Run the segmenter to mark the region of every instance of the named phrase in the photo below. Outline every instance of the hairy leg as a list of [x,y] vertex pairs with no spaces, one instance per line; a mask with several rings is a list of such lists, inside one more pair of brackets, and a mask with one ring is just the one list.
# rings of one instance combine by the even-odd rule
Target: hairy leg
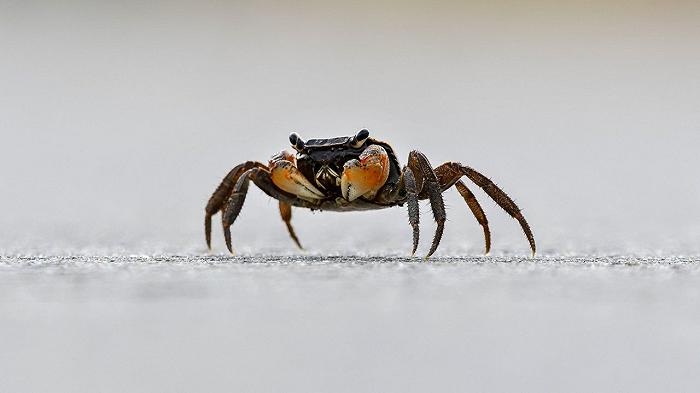
[[462,176],[466,176],[473,182],[481,188],[504,210],[519,222],[527,238],[533,254],[537,251],[534,237],[528,224],[517,205],[508,195],[489,179],[474,169],[455,162],[447,162],[434,170],[439,180],[442,189],[444,190],[457,183]]
[[422,153],[417,151],[412,151],[409,155],[408,166],[412,171],[415,176],[417,188],[419,196],[424,195],[429,199],[434,219],[437,225],[430,250],[426,256],[427,259],[435,252],[439,244],[443,234],[446,217],[444,202],[441,194],[442,192],[440,184],[436,175],[426,156]]
[[485,254],[490,253],[491,242],[490,229],[489,231],[488,221],[482,208],[474,195],[460,179],[455,185],[455,187],[463,198],[478,222],[482,227],[484,232],[485,246]]
[[252,180],[261,190],[271,197],[289,205],[305,207],[309,207],[314,206],[310,203],[299,199],[295,196],[280,190],[273,184],[270,174],[267,170],[260,168],[252,168],[242,174],[238,179],[229,199],[227,201],[222,216],[222,224],[227,247],[232,253],[231,237],[230,228],[238,217],[245,201],[250,181]]
[[413,230],[413,243],[412,256],[415,255],[419,241],[419,216],[418,191],[414,174],[412,170],[408,167],[404,167],[402,175],[407,193],[408,212],[409,218],[409,222]]
[[211,220],[212,216],[222,210],[223,206],[230,196],[237,181],[242,174],[248,170],[254,168],[267,168],[265,165],[259,162],[249,161],[235,167],[226,175],[210,198],[205,209],[205,237],[208,248],[211,249]]

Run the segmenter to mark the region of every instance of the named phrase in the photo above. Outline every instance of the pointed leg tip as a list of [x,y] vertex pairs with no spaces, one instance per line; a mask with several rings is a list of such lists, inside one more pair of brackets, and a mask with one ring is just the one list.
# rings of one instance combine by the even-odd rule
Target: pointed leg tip
[[299,248],[297,249],[304,250],[304,248],[301,243],[297,239],[293,239],[295,244],[295,245]]
[[438,244],[433,244],[433,245],[426,256],[426,259],[430,258],[437,250],[438,246]]

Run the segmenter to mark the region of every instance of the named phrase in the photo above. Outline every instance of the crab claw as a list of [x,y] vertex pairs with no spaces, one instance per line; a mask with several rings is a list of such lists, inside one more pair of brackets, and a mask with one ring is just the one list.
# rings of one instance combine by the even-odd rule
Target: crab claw
[[278,187],[284,191],[297,196],[303,199],[314,201],[325,198],[324,194],[320,191],[304,177],[302,173],[296,168],[292,162],[285,160],[276,161],[271,164],[271,178],[273,183]]
[[371,200],[386,182],[388,178],[390,165],[388,155],[385,149],[378,145],[371,145],[361,153],[359,160],[354,159],[346,162],[341,179],[341,189],[343,197],[347,200],[351,202],[358,198],[363,196]]
[[275,162],[282,161],[287,161],[292,162],[295,166],[296,164],[296,156],[292,153],[289,152],[285,150],[282,150],[282,151],[271,157],[268,163],[270,168],[274,165]]

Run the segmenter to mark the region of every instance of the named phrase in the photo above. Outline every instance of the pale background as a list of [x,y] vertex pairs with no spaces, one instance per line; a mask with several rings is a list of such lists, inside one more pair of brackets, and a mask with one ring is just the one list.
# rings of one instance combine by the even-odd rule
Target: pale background
[[[403,163],[410,149],[423,150],[434,164],[457,159],[491,176],[522,206],[544,254],[598,253],[681,254],[700,253],[700,185],[696,172],[700,165],[700,49],[699,2],[442,2],[312,2],[289,4],[285,2],[0,2],[0,191],[0,249],[5,253],[107,252],[203,252],[202,209],[217,183],[234,164],[250,159],[264,160],[288,145],[287,134],[297,130],[304,138],[349,135],[366,126],[377,137],[392,142]],[[314,251],[344,251],[350,241],[363,251],[408,252],[411,240],[405,212],[398,209],[377,213],[341,215],[297,212],[295,222],[301,239]],[[275,203],[255,189],[233,230],[238,250],[295,252],[277,216]],[[442,255],[481,252],[481,230],[453,191],[447,194],[449,219]],[[492,222],[495,252],[526,253],[527,245],[518,227],[483,194],[478,193]],[[215,227],[215,252],[224,252],[220,229]],[[379,236],[382,244],[368,244]]]
[[[298,391],[303,392],[419,391],[540,392],[698,391],[700,383],[700,183],[698,179],[700,136],[700,3],[675,1],[511,2],[198,2],[0,1],[0,392]],[[253,188],[232,234],[240,257],[227,257],[219,227],[215,227],[213,256],[206,253],[202,228],[203,210],[209,195],[232,166],[248,159],[264,160],[285,147],[291,130],[308,138],[349,135],[366,126],[377,137],[392,142],[403,163],[410,149],[423,150],[434,164],[457,159],[489,175],[519,202],[536,235],[541,255],[532,260],[518,225],[477,190],[491,222],[494,256],[482,257],[482,232],[454,190],[446,194],[449,218],[442,246],[430,263],[407,258],[412,235],[403,209],[351,214],[295,212],[295,226],[309,254],[298,253],[279,219],[275,202]],[[422,255],[433,228],[425,205]]]

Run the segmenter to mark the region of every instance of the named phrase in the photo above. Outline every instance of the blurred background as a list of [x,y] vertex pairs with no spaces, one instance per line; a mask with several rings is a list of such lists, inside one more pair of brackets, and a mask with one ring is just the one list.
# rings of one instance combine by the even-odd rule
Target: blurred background
[[[231,167],[248,159],[264,160],[288,146],[287,135],[294,130],[306,138],[350,135],[363,127],[392,144],[403,162],[411,149],[423,150],[435,166],[447,160],[461,161],[491,177],[519,203],[532,227],[542,254],[696,254],[700,252],[700,156],[700,49],[700,3],[691,1],[497,2],[294,2],[32,2],[4,0],[0,8],[0,253],[204,253],[203,209],[210,194]],[[294,221],[300,238],[311,252],[409,253],[411,237],[404,209],[394,209],[375,213],[319,214],[296,210]],[[279,218],[276,203],[254,188],[233,231],[234,243],[240,252],[296,253]],[[446,193],[449,219],[440,255],[480,253],[483,248],[482,231],[454,190]],[[518,226],[480,191],[476,192],[491,222],[494,254],[527,254],[527,243]],[[434,228],[424,205],[424,244]],[[225,251],[220,229],[215,226],[214,253]]]

